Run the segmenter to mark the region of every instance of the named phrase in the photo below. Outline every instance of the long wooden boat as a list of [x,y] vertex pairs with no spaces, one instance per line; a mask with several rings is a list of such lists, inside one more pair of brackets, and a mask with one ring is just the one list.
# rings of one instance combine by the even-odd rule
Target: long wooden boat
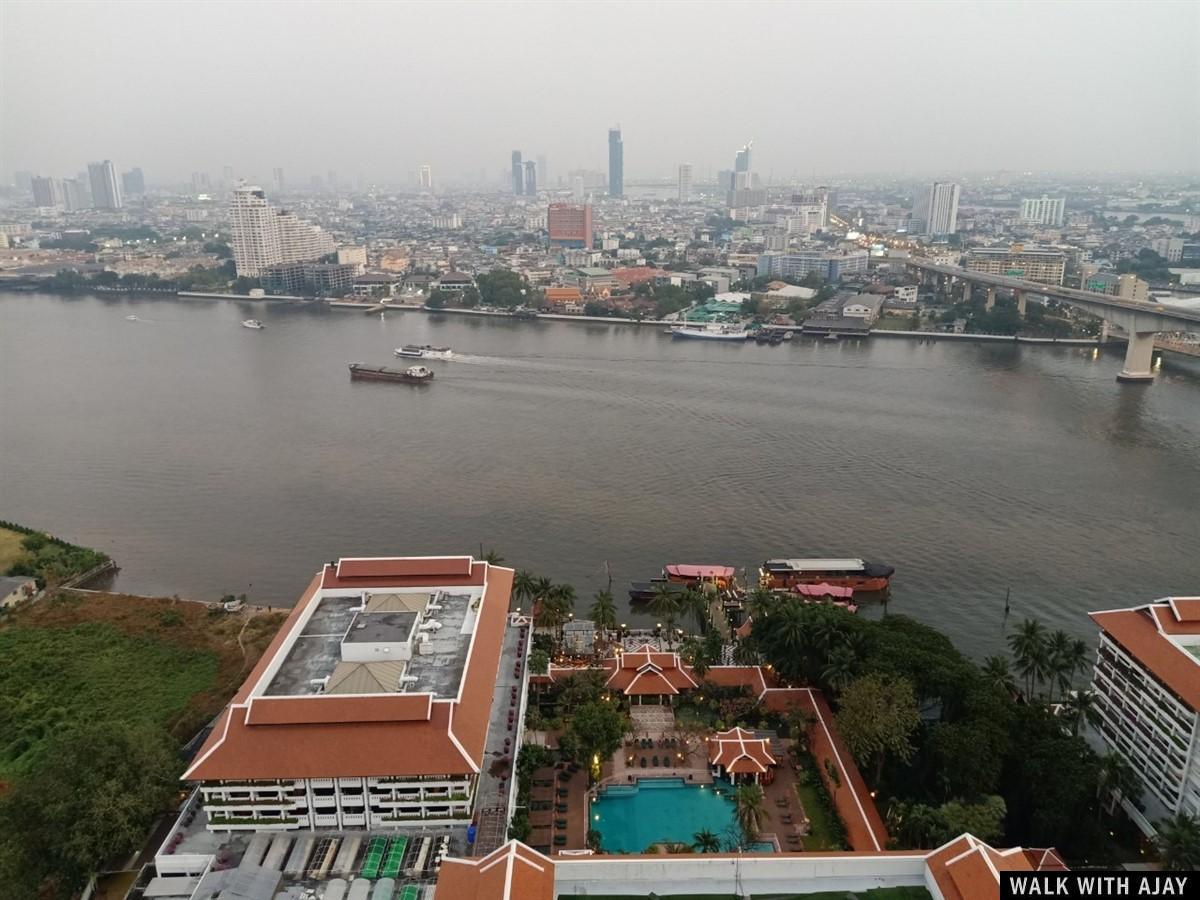
[[852,589],[857,592],[876,592],[886,590],[895,571],[893,567],[883,564],[867,562],[861,559],[825,559],[779,558],[766,560],[760,570],[760,585],[773,589],[791,589],[800,585],[825,584]]

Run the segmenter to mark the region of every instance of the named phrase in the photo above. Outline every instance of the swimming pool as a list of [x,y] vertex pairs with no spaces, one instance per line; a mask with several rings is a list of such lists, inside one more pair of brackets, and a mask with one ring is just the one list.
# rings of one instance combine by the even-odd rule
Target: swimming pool
[[735,822],[735,807],[732,788],[728,782],[718,781],[709,785],[688,784],[680,778],[641,779],[634,785],[615,785],[605,788],[590,807],[590,827],[601,834],[601,849],[611,852],[641,853],[651,844],[659,842],[694,843],[694,833],[707,829],[724,842]]

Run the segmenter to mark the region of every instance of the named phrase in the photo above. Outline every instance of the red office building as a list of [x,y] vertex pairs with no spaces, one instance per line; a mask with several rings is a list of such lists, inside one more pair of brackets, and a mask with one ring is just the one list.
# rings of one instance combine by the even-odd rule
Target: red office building
[[550,242],[555,245],[575,248],[592,249],[592,208],[590,204],[551,203],[548,208],[548,226]]

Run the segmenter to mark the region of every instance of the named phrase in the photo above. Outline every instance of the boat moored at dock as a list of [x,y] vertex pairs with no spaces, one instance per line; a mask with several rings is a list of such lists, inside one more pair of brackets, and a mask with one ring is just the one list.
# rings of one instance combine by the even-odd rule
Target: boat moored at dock
[[402,370],[385,367],[369,366],[358,363],[349,364],[349,369],[352,380],[378,381],[413,384],[427,384],[434,378],[434,373],[424,366],[413,366]]
[[629,595],[632,602],[646,602],[651,601],[658,595],[659,591],[665,589],[670,595],[678,597],[683,595],[688,588],[685,584],[668,581],[664,578],[658,578],[647,581],[630,582]]
[[664,567],[664,576],[668,582],[685,585],[696,586],[703,584],[712,584],[721,590],[730,587],[733,583],[735,575],[735,568],[728,566],[710,565],[671,564]]
[[895,571],[893,567],[856,558],[839,559],[778,558],[765,560],[760,570],[760,585],[770,589],[793,589],[803,585],[826,585],[851,589],[856,592],[876,592],[886,590]]
[[728,325],[710,324],[702,326],[690,326],[686,324],[670,328],[671,338],[728,341],[745,341],[749,335],[746,330],[737,326]]

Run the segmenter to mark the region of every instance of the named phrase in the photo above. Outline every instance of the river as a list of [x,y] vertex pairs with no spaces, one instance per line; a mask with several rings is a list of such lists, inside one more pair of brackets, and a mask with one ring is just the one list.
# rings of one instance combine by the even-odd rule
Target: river
[[[403,311],[382,320],[355,312],[262,303],[0,294],[0,515],[111,553],[123,568],[115,586],[129,592],[204,598],[246,591],[257,602],[290,606],[322,562],[343,555],[468,553],[493,548],[511,563],[575,585],[583,601],[605,585],[607,561],[625,622],[651,621],[627,608],[626,582],[655,575],[666,562],[723,563],[753,569],[768,555],[861,556],[897,567],[890,608],[936,624],[977,657],[1003,646],[1005,592],[1013,598],[1007,627],[1027,615],[1091,640],[1088,612],[1200,589],[1200,365],[1168,360],[1154,386],[1117,385],[1121,353],[1079,348],[919,342],[893,339],[764,347],[673,341],[650,327],[498,320]],[[392,363],[391,348],[407,342],[451,345],[465,360],[431,363],[438,376],[427,388],[349,382],[348,362]],[[263,332],[238,327],[252,315],[267,322]]]

